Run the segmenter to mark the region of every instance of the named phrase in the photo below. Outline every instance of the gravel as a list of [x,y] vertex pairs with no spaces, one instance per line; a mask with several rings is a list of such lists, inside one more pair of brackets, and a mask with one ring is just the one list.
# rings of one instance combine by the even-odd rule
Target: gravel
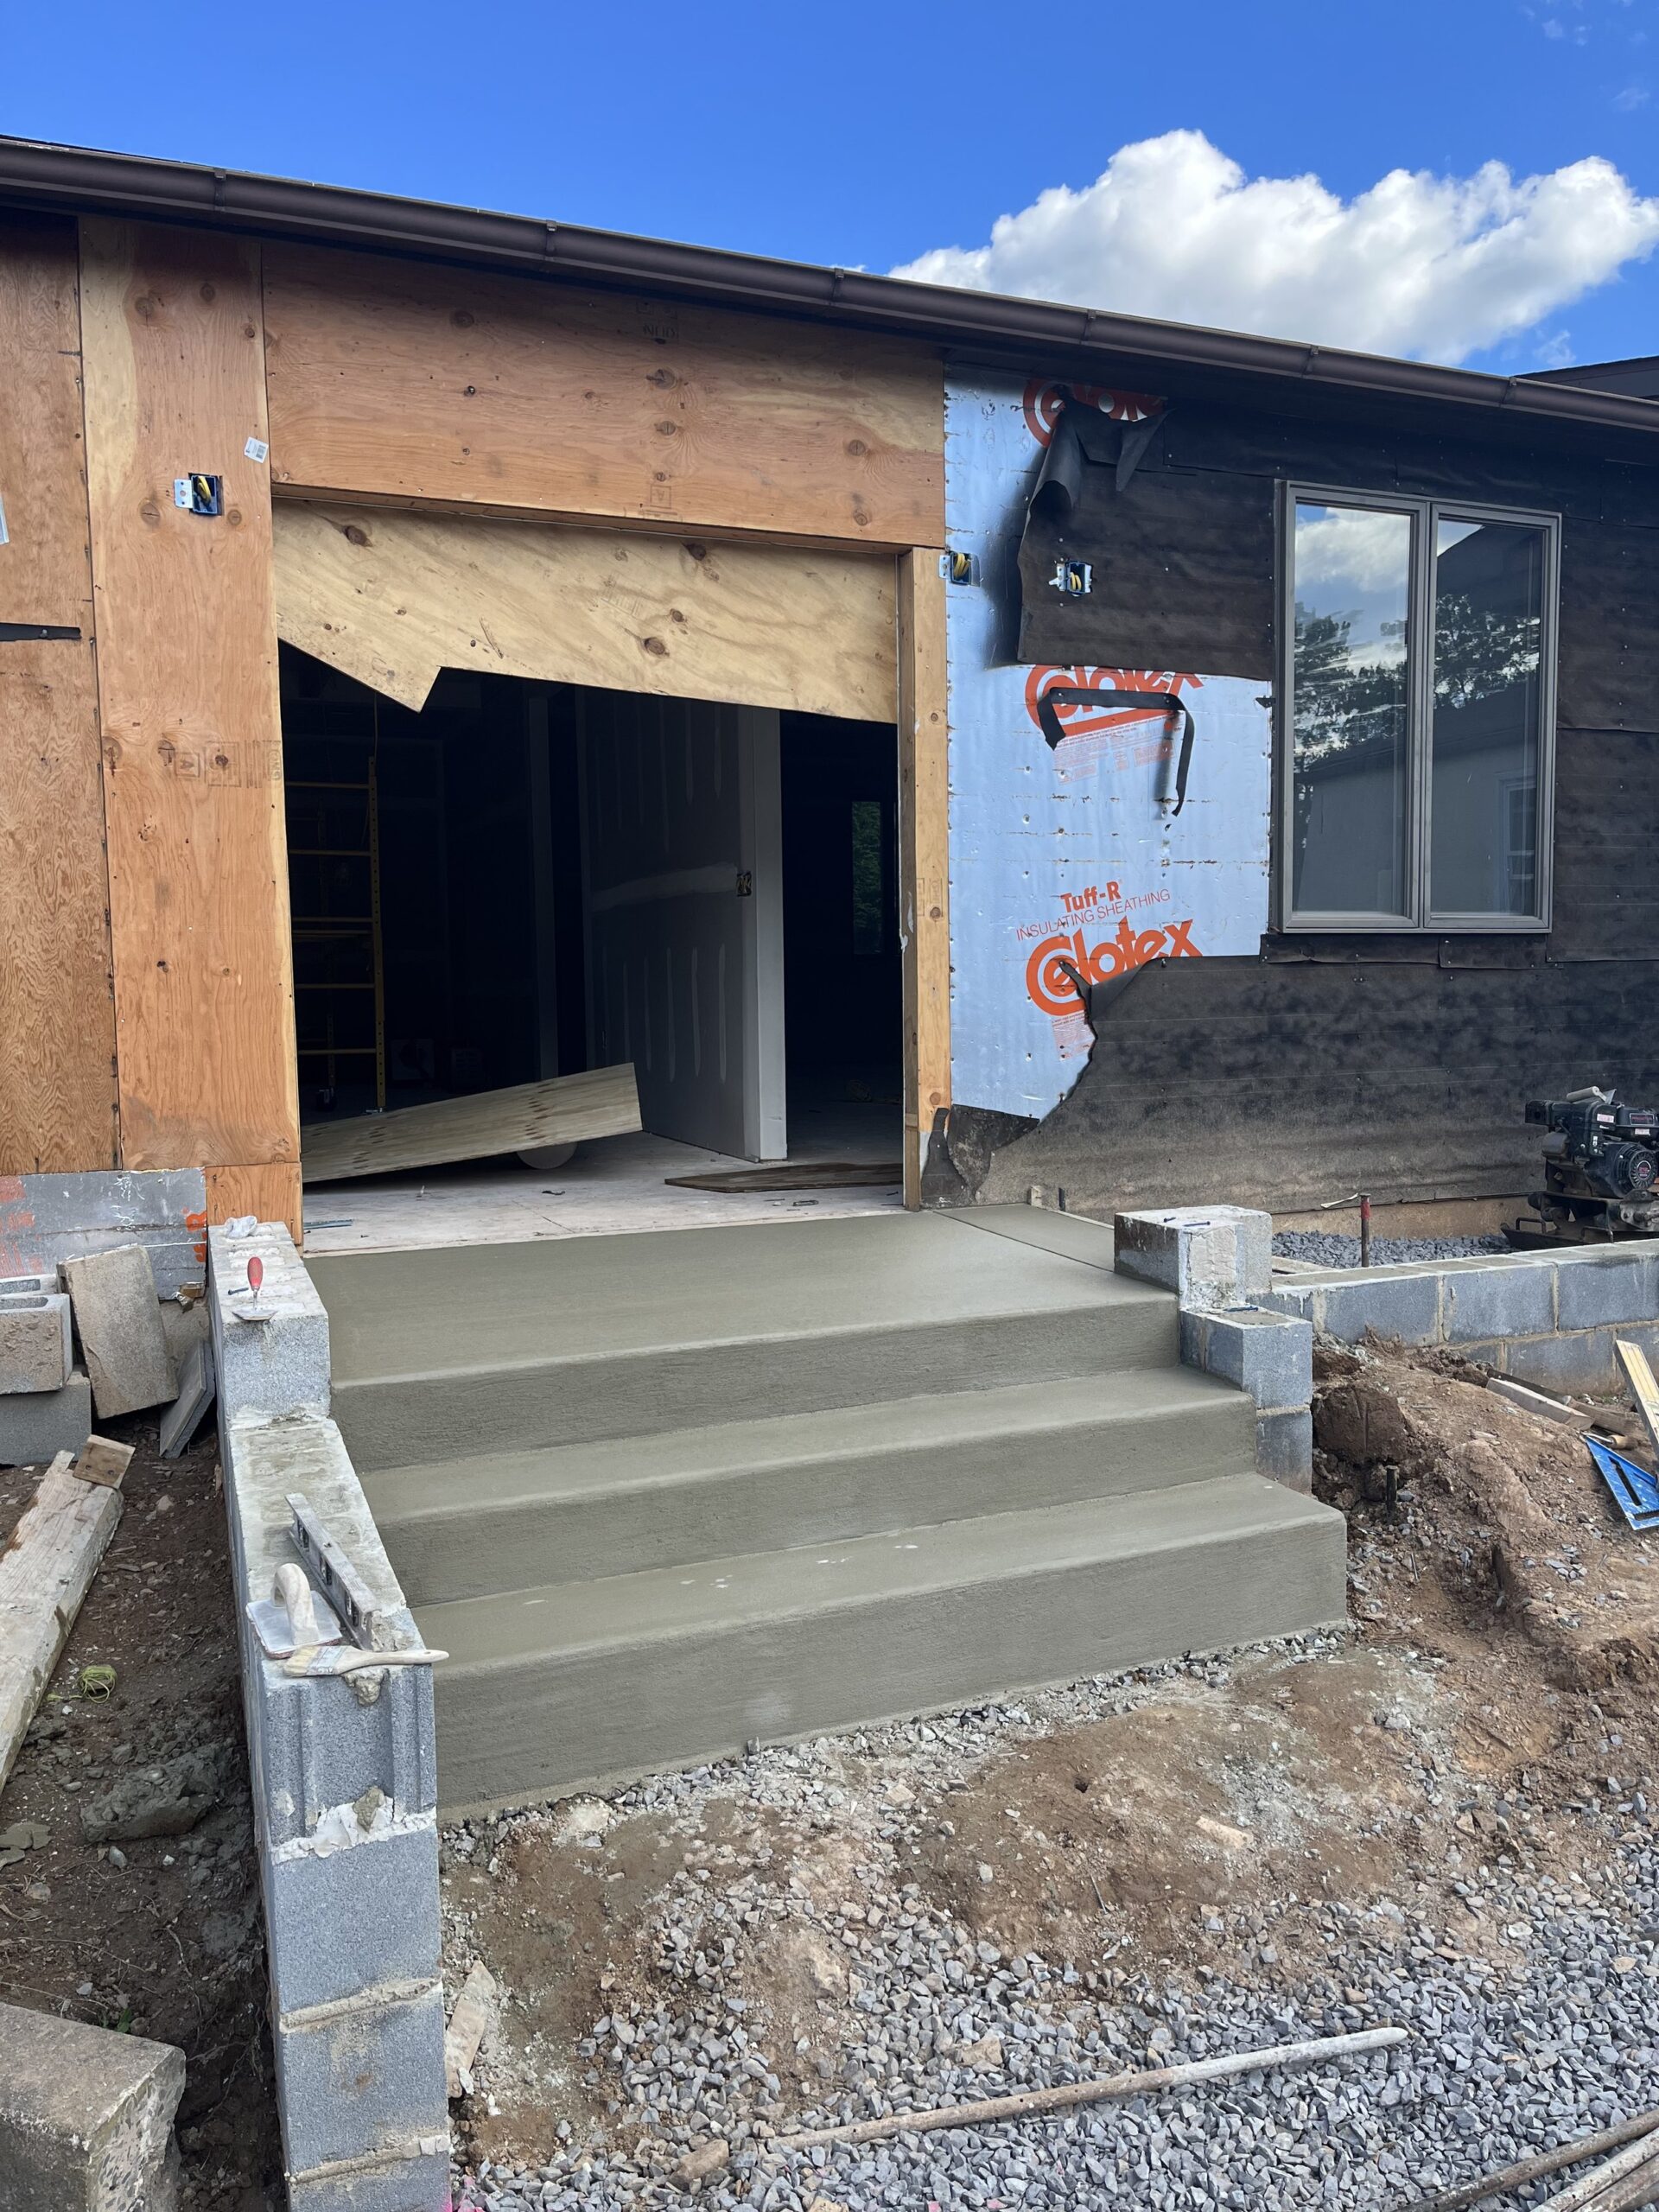
[[[1502,1236],[1456,1238],[1373,1238],[1372,1265],[1390,1265],[1427,1261],[1431,1262],[1508,1254],[1511,1249]],[[1360,1265],[1358,1236],[1308,1230],[1287,1230],[1275,1233],[1272,1243],[1275,1255],[1322,1267],[1348,1268]]]
[[[1338,1898],[1270,1897],[1250,1921],[1217,1904],[1202,1924],[1227,1931],[1233,1961],[1274,1965],[1276,1924],[1287,1915],[1319,1929],[1330,1967],[1293,1989],[1259,1987],[1203,1967],[1153,1980],[1109,1949],[1089,1972],[997,1949],[906,1881],[903,1815],[869,1848],[851,1895],[830,1906],[744,1873],[711,1888],[691,1869],[676,1877],[661,1912],[659,1942],[675,1974],[675,2003],[600,2017],[576,2048],[588,2085],[613,2113],[607,2140],[551,2144],[540,2167],[456,2172],[456,2212],[606,2212],[681,2201],[664,2177],[685,2150],[716,2134],[733,2144],[731,2171],[701,2191],[698,2205],[768,2212],[1048,2212],[1067,2208],[1376,2212],[1659,2103],[1659,1854],[1639,1786],[1626,1783],[1579,1808],[1589,1872],[1567,1879],[1495,1856],[1454,1885],[1465,1905],[1499,1936],[1492,1958],[1472,1955],[1419,1915],[1409,1892],[1358,1908]],[[1392,2022],[1412,2032],[1399,2051],[1029,2121],[786,2157],[764,2152],[768,2128],[826,2124]],[[764,2027],[734,1992],[734,1952],[767,1921],[804,1918],[850,1965],[861,2036],[849,2049],[797,2051],[823,2082],[817,2109],[787,2113]],[[836,1823],[833,1748],[818,1743],[645,1783],[614,1800],[618,1811],[673,1810],[740,1785],[754,1801]],[[866,1733],[873,1748],[907,1748],[923,1772],[942,1772],[962,1755],[951,1719]],[[1055,1718],[1054,1694],[966,1717],[972,1738],[1040,1727]],[[1214,1660],[1126,1677],[1126,1698],[1178,1673],[1213,1674]],[[1521,1808],[1512,1790],[1476,1825],[1501,1833]],[[1118,1691],[1104,1681],[1064,1694],[1096,1712]],[[475,1849],[501,1831],[474,1828]]]

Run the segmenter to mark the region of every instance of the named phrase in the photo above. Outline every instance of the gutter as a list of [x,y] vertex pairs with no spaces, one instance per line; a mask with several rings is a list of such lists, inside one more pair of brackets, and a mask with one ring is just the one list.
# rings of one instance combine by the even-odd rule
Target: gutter
[[239,173],[192,164],[0,137],[0,205],[199,225],[316,245],[437,258],[486,270],[551,276],[672,294],[736,309],[837,322],[961,351],[1052,363],[1056,355],[1103,373],[1160,374],[1170,367],[1278,387],[1292,383],[1301,395],[1360,395],[1531,424],[1632,434],[1644,442],[1659,432],[1659,407],[1649,401],[1529,378],[1511,378],[966,289],[938,286],[348,188]]

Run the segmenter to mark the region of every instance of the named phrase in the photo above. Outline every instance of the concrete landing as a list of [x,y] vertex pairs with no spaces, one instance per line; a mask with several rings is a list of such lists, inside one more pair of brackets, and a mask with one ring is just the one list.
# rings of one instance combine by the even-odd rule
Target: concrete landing
[[426,1638],[453,1655],[436,1679],[441,1798],[447,1806],[522,1802],[627,1773],[740,1751],[745,1744],[918,1712],[1030,1685],[1330,1624],[1345,1607],[1341,1518],[1257,1477],[1249,1398],[1179,1366],[1175,1299],[1114,1273],[1111,1232],[1086,1220],[1006,1208],[325,1259],[312,1265],[333,1332],[334,1410]]

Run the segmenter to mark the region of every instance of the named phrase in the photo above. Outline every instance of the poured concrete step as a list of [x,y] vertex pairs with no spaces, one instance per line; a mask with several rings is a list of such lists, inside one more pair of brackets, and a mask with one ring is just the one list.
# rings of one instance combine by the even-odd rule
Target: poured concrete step
[[325,1259],[311,1269],[330,1316],[335,1414],[360,1471],[865,1404],[909,1394],[940,1394],[1175,1363],[1177,1305],[1167,1294],[1073,1258],[937,1215],[881,1215],[778,1227],[683,1231]]
[[902,1530],[845,1542],[739,1556],[416,1609],[425,1637],[452,1656],[436,1672],[440,1802],[450,1808],[533,1799],[611,1778],[736,1753],[751,1739],[773,1740],[981,1700],[1011,1689],[1319,1627],[1344,1616],[1344,1535],[1338,1514],[1254,1475],[1237,1474],[1160,1491]]
[[671,1433],[384,1471],[364,1478],[377,1523],[410,1604],[416,1605],[650,1569],[716,1552],[759,1551],[845,1539],[913,1522],[940,1522],[1208,1479],[1253,1466],[1255,1409],[1246,1395],[1186,1369],[1169,1368],[921,1397]]

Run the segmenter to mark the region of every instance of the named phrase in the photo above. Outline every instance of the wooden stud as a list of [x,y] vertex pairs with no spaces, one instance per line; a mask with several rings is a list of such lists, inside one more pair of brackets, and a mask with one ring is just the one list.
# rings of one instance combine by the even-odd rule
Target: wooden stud
[[905,1093],[904,1166],[906,1205],[919,1206],[921,1172],[936,1116],[950,1103],[950,973],[949,919],[949,760],[944,586],[937,550],[917,548],[904,554],[898,563],[898,638],[901,935],[903,942]]
[[207,1219],[212,1225],[251,1214],[261,1222],[283,1221],[297,1246],[302,1242],[301,1170],[297,1163],[213,1166],[206,1170]]
[[943,372],[938,351],[905,340],[676,302],[360,254],[270,244],[264,256],[273,469],[279,485],[532,510],[569,517],[639,518],[658,526],[775,531],[888,550],[943,536]]
[[441,666],[651,694],[887,721],[894,717],[893,582],[890,562],[861,556],[529,524],[283,503],[275,512],[277,630],[283,639],[418,712]]
[[[123,1165],[143,1168],[297,1160],[297,1103],[268,469],[245,448],[267,436],[257,246],[233,236],[97,220],[80,226],[88,465],[110,873]],[[210,519],[175,506],[174,480],[198,470],[222,478],[224,513]]]
[[109,1169],[117,1164],[116,1088],[103,795],[100,776],[83,438],[77,246],[73,220],[16,214],[0,221],[0,486],[7,542],[0,547],[0,620],[77,632],[79,636],[0,641],[0,1174]]

